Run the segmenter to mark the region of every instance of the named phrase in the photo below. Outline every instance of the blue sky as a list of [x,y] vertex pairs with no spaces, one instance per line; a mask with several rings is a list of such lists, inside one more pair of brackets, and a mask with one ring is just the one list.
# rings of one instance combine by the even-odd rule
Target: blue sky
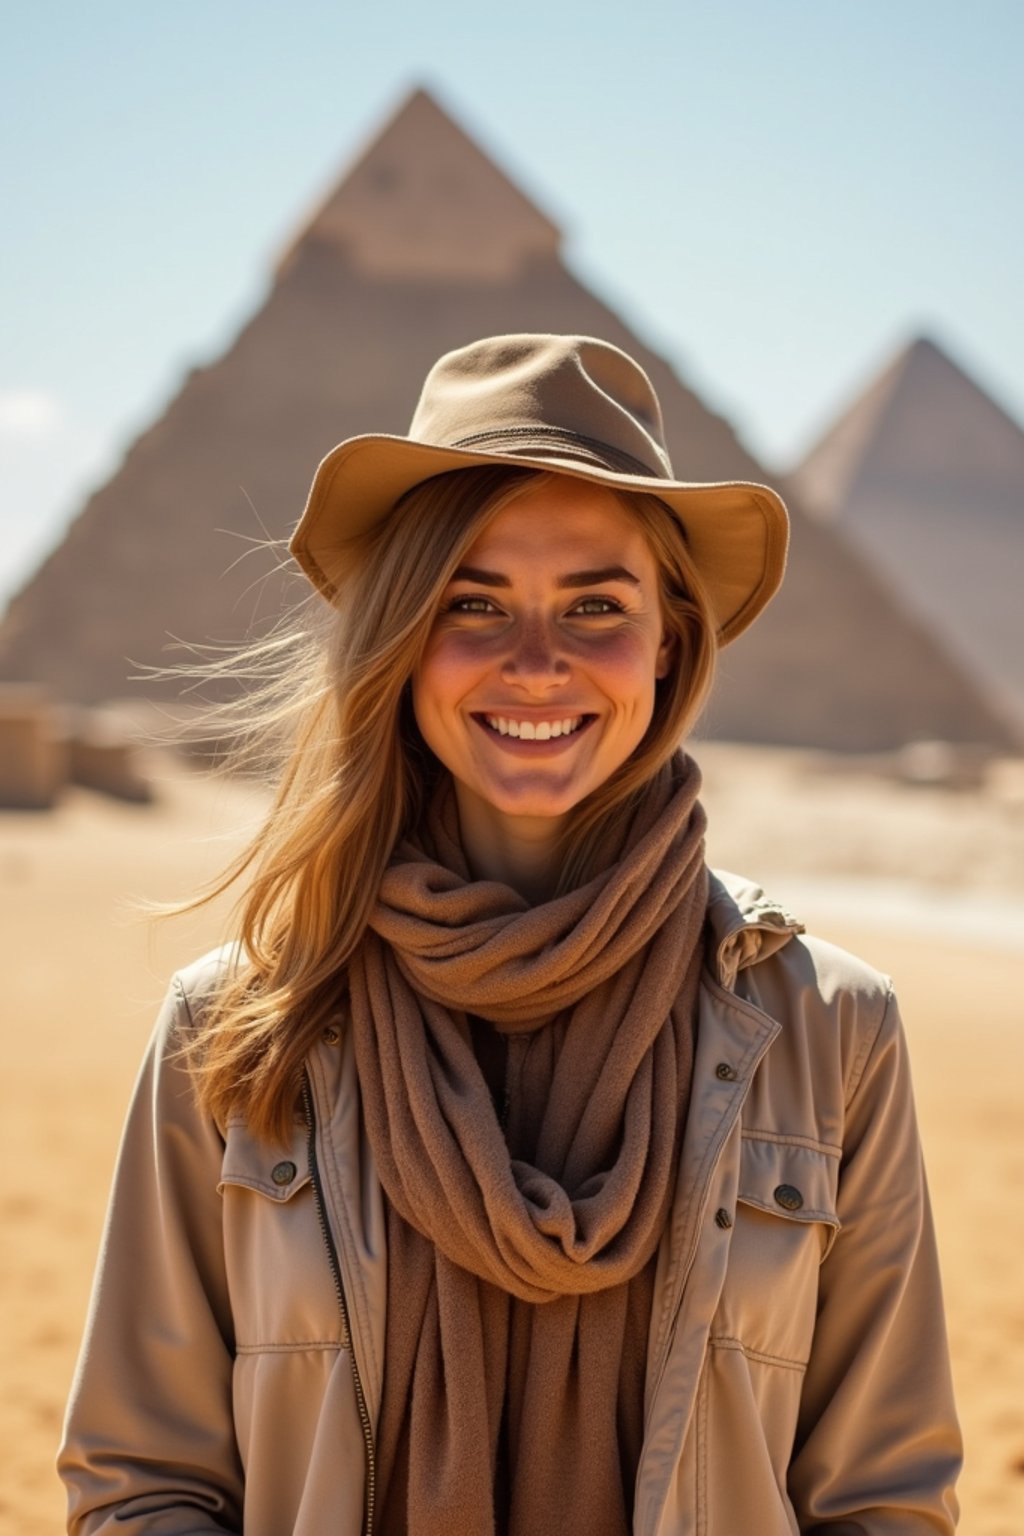
[[264,296],[274,255],[409,88],[424,83],[563,229],[567,261],[697,386],[769,466],[787,467],[898,346],[922,330],[932,335],[1024,420],[1024,308],[1019,271],[1024,240],[1024,7],[1010,0],[892,0],[687,3],[522,0],[506,8],[452,0],[329,6],[312,0],[180,0],[174,5],[36,0],[32,8],[5,3],[0,82],[5,235],[0,252],[0,600],[16,586],[136,435],[175,393],[184,369],[217,355]]

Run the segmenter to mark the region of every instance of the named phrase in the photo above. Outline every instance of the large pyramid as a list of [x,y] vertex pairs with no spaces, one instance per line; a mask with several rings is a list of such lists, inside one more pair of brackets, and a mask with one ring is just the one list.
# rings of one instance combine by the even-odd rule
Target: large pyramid
[[[366,149],[283,255],[266,300],[219,361],[191,372],[161,418],[135,442],[111,480],[91,497],[61,543],[12,602],[0,629],[0,677],[36,680],[82,702],[125,695],[133,665],[169,662],[168,639],[231,645],[305,590],[250,543],[259,536],[285,539],[300,510],[315,463],[342,437],[365,431],[405,431],[426,369],[443,351],[484,335],[527,330],[594,333],[626,348],[646,366],[661,397],[673,461],[680,478],[765,478],[765,473],[718,417],[561,262],[559,232],[424,91],[415,92]],[[873,751],[924,736],[1005,746],[1004,727],[957,668],[826,526],[794,510],[793,556],[783,594],[749,634],[727,650],[708,729],[725,738]]]
[[961,662],[998,707],[1024,731],[1024,431],[941,348],[923,337],[910,344],[824,435],[790,479],[808,510],[837,526],[869,560],[880,577]]

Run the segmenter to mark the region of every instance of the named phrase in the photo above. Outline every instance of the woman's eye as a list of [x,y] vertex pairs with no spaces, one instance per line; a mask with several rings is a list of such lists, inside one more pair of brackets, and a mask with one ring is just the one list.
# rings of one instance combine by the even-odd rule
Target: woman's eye
[[586,616],[600,616],[610,614],[619,613],[623,611],[621,604],[612,599],[594,596],[581,599],[575,606],[573,612],[582,613]]
[[461,596],[453,599],[448,605],[446,611],[450,613],[484,614],[496,611],[492,602],[484,596]]

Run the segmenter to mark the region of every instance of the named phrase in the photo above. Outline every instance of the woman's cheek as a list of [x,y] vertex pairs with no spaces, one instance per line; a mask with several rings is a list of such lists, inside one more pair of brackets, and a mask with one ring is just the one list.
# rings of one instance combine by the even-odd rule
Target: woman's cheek
[[645,634],[629,630],[601,638],[599,643],[588,647],[581,659],[586,662],[595,678],[609,696],[625,706],[645,707],[653,704],[656,677],[657,651]]

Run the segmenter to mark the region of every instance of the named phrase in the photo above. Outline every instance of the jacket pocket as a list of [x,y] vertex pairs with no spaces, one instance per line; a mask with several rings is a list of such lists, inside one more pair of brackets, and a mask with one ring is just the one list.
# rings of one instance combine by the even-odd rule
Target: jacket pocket
[[340,1308],[313,1197],[305,1126],[296,1122],[289,1148],[256,1139],[242,1122],[228,1124],[218,1190],[222,1196],[225,1261],[238,1354],[263,1351],[337,1348],[345,1344]]
[[745,1134],[742,1141],[737,1197],[726,1276],[712,1330],[712,1343],[739,1349],[766,1364],[801,1368],[809,1358],[817,1309],[819,1268],[832,1246],[840,1226],[836,1210],[839,1155],[804,1139]]

